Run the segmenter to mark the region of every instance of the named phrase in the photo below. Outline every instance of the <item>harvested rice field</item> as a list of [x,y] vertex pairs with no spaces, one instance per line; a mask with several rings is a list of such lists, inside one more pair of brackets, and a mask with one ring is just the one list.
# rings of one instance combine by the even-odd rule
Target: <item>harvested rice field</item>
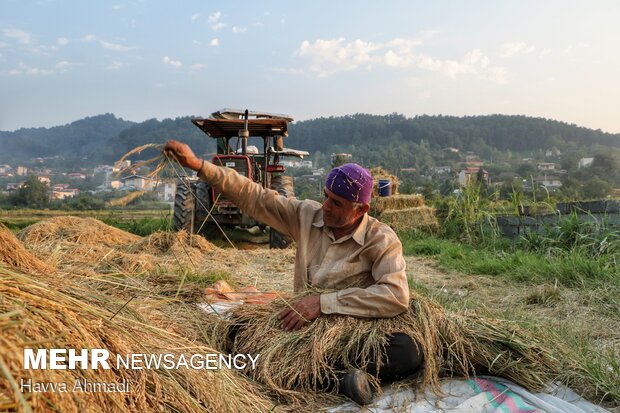
[[[570,290],[553,291],[544,286],[535,289],[484,276],[471,276],[443,270],[432,260],[407,256],[408,272],[413,293],[409,311],[393,319],[373,321],[328,315],[295,333],[281,331],[274,315],[292,301],[292,278],[295,249],[277,250],[254,246],[250,249],[220,248],[201,237],[184,233],[157,232],[143,238],[109,226],[92,218],[62,216],[45,219],[14,234],[0,226],[0,411],[125,412],[212,412],[317,411],[346,401],[333,391],[322,391],[319,382],[335,378],[334,360],[345,366],[361,363],[372,362],[373,353],[385,343],[385,332],[405,331],[420,341],[428,363],[422,374],[408,385],[438,389],[442,376],[470,376],[482,371],[508,378],[531,390],[541,390],[547,381],[562,380],[594,402],[601,396],[574,374],[579,367],[559,338],[542,333],[544,327],[570,328],[574,332],[595,335],[597,346],[611,349],[620,343],[620,322],[615,318],[588,311],[587,299]],[[192,354],[262,354],[256,369],[152,369],[76,369],[44,370],[23,368],[23,348],[45,349],[64,348],[106,348],[113,356],[132,354],[172,354],[176,358]],[[72,383],[80,380],[128,384],[130,392],[21,392],[22,381]],[[276,300],[236,306],[228,317],[206,313],[197,304],[210,307],[215,285],[231,286],[220,295],[228,297],[241,290],[271,297]],[[248,325],[231,350],[226,336],[232,325]],[[604,400],[609,411],[618,411],[615,400]]]

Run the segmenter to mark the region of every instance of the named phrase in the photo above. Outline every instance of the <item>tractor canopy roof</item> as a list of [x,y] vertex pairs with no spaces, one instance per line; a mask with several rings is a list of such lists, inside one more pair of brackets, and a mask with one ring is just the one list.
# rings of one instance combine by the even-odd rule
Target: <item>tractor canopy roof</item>
[[[229,138],[238,136],[239,131],[244,129],[244,111],[233,109],[224,109],[215,112],[208,118],[198,118],[192,119],[192,122],[204,132],[212,138]],[[288,136],[287,127],[288,123],[293,121],[293,118],[287,115],[248,111],[248,128],[250,136],[268,137],[275,136]]]

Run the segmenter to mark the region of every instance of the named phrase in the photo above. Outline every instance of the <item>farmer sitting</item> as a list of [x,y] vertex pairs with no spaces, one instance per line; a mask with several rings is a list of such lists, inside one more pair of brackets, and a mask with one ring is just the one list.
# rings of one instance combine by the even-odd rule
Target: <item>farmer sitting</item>
[[[369,172],[361,166],[351,163],[334,168],[327,176],[323,203],[280,196],[276,191],[267,189],[230,169],[216,166],[196,157],[188,145],[170,140],[163,149],[175,156],[182,166],[197,171],[199,177],[224,195],[247,214],[295,240],[297,244],[294,275],[294,292],[300,292],[307,288],[337,290],[335,292],[306,296],[278,314],[282,328],[287,331],[297,330],[324,314],[338,314],[364,318],[389,318],[405,312],[409,304],[409,292],[401,243],[390,227],[367,215],[374,182]],[[367,374],[376,375],[384,385],[413,374],[422,366],[423,358],[421,347],[406,334],[397,333],[390,336],[381,359],[381,367],[378,372],[376,364],[370,364],[366,371],[350,370],[340,381],[338,390],[359,404],[370,404],[373,397]]]

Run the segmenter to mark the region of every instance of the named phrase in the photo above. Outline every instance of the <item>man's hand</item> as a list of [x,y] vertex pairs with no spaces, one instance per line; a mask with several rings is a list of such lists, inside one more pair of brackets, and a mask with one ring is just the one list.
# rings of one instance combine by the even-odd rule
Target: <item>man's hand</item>
[[174,140],[169,140],[166,144],[164,148],[164,152],[169,154],[175,157],[182,166],[197,171],[200,169],[203,161],[196,156],[188,145]]
[[320,303],[320,295],[315,296],[309,296],[304,298],[292,305],[293,308],[287,308],[279,313],[278,317],[281,321],[281,328],[287,331],[296,331],[315,319],[321,314]]

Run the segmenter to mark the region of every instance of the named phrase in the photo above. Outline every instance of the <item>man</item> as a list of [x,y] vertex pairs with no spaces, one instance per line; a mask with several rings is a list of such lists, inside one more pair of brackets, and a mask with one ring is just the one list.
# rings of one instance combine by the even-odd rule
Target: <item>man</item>
[[[356,164],[347,164],[334,168],[326,179],[325,198],[322,204],[315,201],[282,197],[275,191],[267,189],[230,169],[216,166],[198,158],[186,144],[169,140],[164,149],[175,156],[182,166],[197,171],[200,178],[207,182],[249,215],[278,231],[293,238],[297,243],[294,280],[294,291],[299,292],[309,287],[336,290],[335,292],[309,296],[301,299],[279,314],[282,328],[287,331],[299,330],[322,314],[339,314],[365,318],[385,318],[395,316],[407,310],[409,303],[409,292],[401,243],[390,227],[367,215],[373,186],[373,179],[367,170]],[[403,334],[395,334],[390,337],[382,358],[383,368],[377,373],[382,383],[388,383],[412,374],[421,366],[423,357],[420,348],[410,337]],[[340,382],[340,391],[361,405],[372,402],[372,392],[365,373],[355,370],[346,374]],[[377,374],[376,365],[371,365],[368,373]]]

